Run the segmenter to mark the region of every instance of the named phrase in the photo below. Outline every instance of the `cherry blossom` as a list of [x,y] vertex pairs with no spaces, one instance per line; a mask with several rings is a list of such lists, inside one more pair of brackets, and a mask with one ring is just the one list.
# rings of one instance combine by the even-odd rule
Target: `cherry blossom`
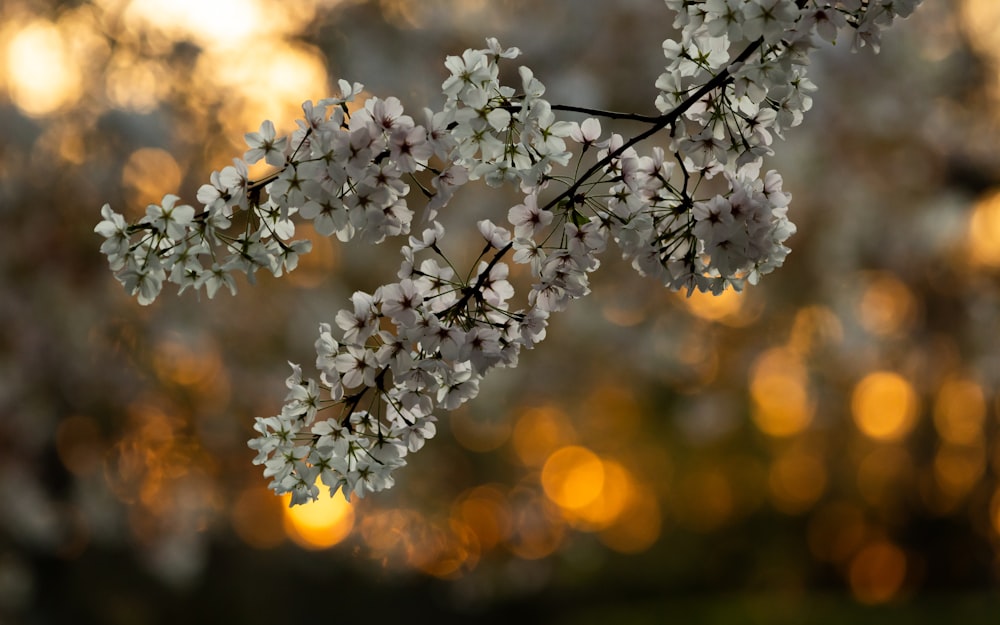
[[[437,411],[453,409],[474,398],[492,369],[517,366],[520,350],[543,342],[551,316],[590,292],[590,277],[611,245],[639,273],[673,290],[719,292],[755,283],[784,263],[795,227],[786,217],[791,199],[778,172],[763,168],[778,136],[801,123],[816,89],[807,75],[809,53],[822,43],[847,38],[853,47],[878,49],[881,30],[913,11],[919,0],[664,0],[680,37],[663,41],[664,72],[648,79],[656,90],[652,115],[608,112],[549,102],[543,80],[521,65],[514,80],[501,82],[501,66],[520,58],[520,50],[488,38],[486,47],[447,57],[439,108],[425,108],[414,118],[396,97],[369,97],[358,107],[346,106],[362,94],[362,84],[339,80],[340,96],[302,103],[303,116],[290,136],[278,136],[270,119],[245,136],[248,150],[198,188],[199,210],[168,194],[132,225],[105,204],[95,230],[117,280],[145,306],[153,302],[166,282],[213,297],[221,288],[236,293],[235,271],[252,278],[262,268],[277,277],[295,270],[311,243],[294,239],[298,223],[309,222],[320,235],[373,244],[398,239],[401,259],[396,279],[353,294],[331,320],[321,322],[315,344],[317,380],[292,363],[283,406],[274,417],[257,418],[249,445],[275,493],[290,493],[292,506],[316,499],[322,486],[351,498],[393,487],[397,471],[437,433]],[[447,231],[438,220],[464,184],[480,180],[489,187],[509,186],[522,198],[498,218],[480,220],[471,243],[479,253],[470,267],[459,270],[443,252]],[[533,283],[519,294],[510,281],[511,263],[525,265]],[[645,128],[629,137],[604,129],[625,118]],[[248,165],[262,160],[275,171],[256,180],[248,176]],[[565,117],[570,113],[586,115],[581,123]]]

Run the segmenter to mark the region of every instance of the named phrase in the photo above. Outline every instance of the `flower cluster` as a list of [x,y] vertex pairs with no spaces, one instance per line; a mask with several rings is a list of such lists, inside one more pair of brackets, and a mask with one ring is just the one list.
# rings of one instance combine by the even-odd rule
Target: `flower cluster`
[[[664,0],[676,12],[681,41],[665,40],[666,71],[656,80],[658,116],[612,113],[549,103],[542,83],[522,65],[517,88],[500,83],[500,64],[521,54],[489,38],[487,47],[447,58],[441,110],[425,109],[418,124],[395,98],[370,98],[351,112],[363,86],[340,81],[341,96],[306,104],[296,132],[279,138],[270,120],[246,137],[248,152],[199,189],[200,212],[169,195],[132,226],[105,204],[97,232],[106,238],[102,248],[123,286],[144,305],[156,298],[165,280],[213,296],[221,286],[236,291],[231,272],[267,269],[277,276],[294,269],[309,242],[293,240],[296,219],[310,221],[319,234],[376,243],[396,235],[410,235],[414,212],[408,203],[414,186],[423,198],[422,230],[403,244],[397,280],[354,295],[331,323],[322,323],[316,344],[318,379],[306,378],[294,363],[281,413],[257,420],[250,445],[276,493],[291,493],[293,505],[315,499],[321,485],[357,498],[393,486],[394,472],[436,432],[436,410],[450,410],[477,395],[482,378],[493,368],[516,366],[520,350],[543,341],[550,316],[589,292],[589,274],[599,267],[599,255],[613,242],[641,274],[654,277],[670,288],[718,292],[752,283],[782,264],[789,250],[783,243],[796,230],[785,215],[790,201],[777,171],[761,171],[775,136],[800,123],[815,88],[805,75],[809,52],[822,40],[832,41],[846,30],[856,45],[877,48],[880,29],[912,10],[919,0]],[[441,250],[446,228],[436,219],[462,184],[481,179],[489,186],[514,185],[524,196],[502,219],[479,221],[481,253],[463,278]],[[602,130],[601,117],[645,122],[647,130],[628,138]],[[507,260],[528,266],[533,285],[516,301]],[[276,171],[261,180],[250,180],[247,166],[263,160]],[[556,118],[561,110],[590,114],[581,123]],[[648,138],[661,142],[642,155],[638,146]]]

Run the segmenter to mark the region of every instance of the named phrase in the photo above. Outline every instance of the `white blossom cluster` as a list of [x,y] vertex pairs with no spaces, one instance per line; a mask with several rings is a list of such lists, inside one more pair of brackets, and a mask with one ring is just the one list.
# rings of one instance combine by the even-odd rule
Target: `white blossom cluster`
[[[880,28],[909,13],[920,0],[664,0],[675,12],[681,41],[665,40],[666,70],[656,81],[658,116],[620,114],[552,104],[544,99],[545,87],[527,67],[520,67],[517,87],[501,84],[499,64],[521,54],[489,38],[487,47],[447,58],[443,107],[413,121],[396,98],[370,98],[352,114],[348,105],[359,97],[363,86],[340,81],[341,96],[306,104],[296,132],[279,138],[270,120],[245,137],[249,150],[198,190],[199,212],[170,194],[132,225],[105,204],[96,231],[106,238],[102,248],[123,286],[144,305],[153,301],[166,281],[213,296],[221,286],[236,292],[231,272],[267,269],[277,276],[294,269],[310,243],[293,240],[296,220],[311,221],[318,234],[375,243],[411,232],[414,212],[408,203],[414,186],[424,199],[420,232],[403,244],[397,280],[353,295],[331,324],[322,322],[316,343],[318,379],[306,378],[295,363],[281,414],[257,419],[251,447],[276,493],[291,493],[293,505],[317,498],[320,484],[351,497],[392,487],[395,471],[436,432],[436,410],[450,410],[475,396],[488,370],[517,365],[519,351],[543,341],[550,315],[589,292],[589,274],[600,266],[598,257],[612,241],[641,274],[655,277],[670,288],[718,292],[752,283],[782,264],[789,250],[783,243],[796,230],[785,215],[790,199],[777,172],[761,170],[775,136],[800,123],[815,88],[804,73],[810,51],[821,41],[850,36],[855,47],[878,45]],[[482,250],[467,278],[458,274],[441,250],[445,229],[437,218],[461,185],[481,178],[488,186],[516,185],[524,197],[501,221],[479,221]],[[534,284],[517,304],[506,260],[529,266]],[[630,138],[603,131],[599,117],[646,122],[648,129]],[[262,180],[250,180],[247,167],[263,160],[276,171]],[[555,112],[569,110],[593,115],[581,123],[559,120]],[[556,168],[567,169],[576,154],[576,174],[557,174]],[[643,155],[638,149],[645,140],[660,142]]]

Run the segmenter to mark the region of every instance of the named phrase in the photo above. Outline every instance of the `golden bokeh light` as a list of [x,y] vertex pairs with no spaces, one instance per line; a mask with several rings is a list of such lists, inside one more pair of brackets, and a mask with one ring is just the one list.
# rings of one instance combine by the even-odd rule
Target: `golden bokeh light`
[[746,290],[738,292],[733,289],[727,289],[718,295],[697,291],[692,292],[689,297],[684,291],[678,291],[676,295],[684,304],[687,311],[694,316],[709,321],[722,323],[726,325],[740,326],[745,325],[754,319],[759,311],[749,306],[744,307],[749,297]]
[[906,579],[907,567],[907,556],[899,547],[885,540],[877,540],[863,547],[852,560],[849,568],[848,577],[852,593],[859,602],[867,604],[880,604],[890,601],[898,596]]
[[752,418],[755,424],[762,432],[775,437],[786,437],[804,431],[812,421],[814,410],[814,402],[810,396],[808,370],[795,353],[786,348],[772,348],[761,353],[754,362],[750,374],[750,390],[752,401]]
[[994,191],[978,201],[974,207],[969,220],[968,233],[968,247],[971,260],[976,265],[992,267],[1000,267],[1000,191]]
[[165,74],[164,67],[153,60],[141,58],[129,52],[120,52],[112,58],[104,72],[105,92],[110,104],[118,109],[142,113],[153,112],[170,89],[170,79]]
[[623,465],[613,460],[601,459],[603,474],[603,484],[597,496],[586,504],[576,507],[563,507],[563,514],[571,526],[589,532],[605,529],[618,521],[635,496],[635,480],[632,475]]
[[232,106],[227,109],[227,114],[220,118],[225,134],[242,137],[247,130],[256,130],[264,119],[272,120],[279,134],[288,133],[295,128],[294,120],[302,116],[301,104],[306,100],[316,101],[331,95],[325,57],[316,47],[298,43],[267,39],[256,43],[239,55],[228,53],[204,54],[199,57],[195,72],[204,84],[203,88],[231,94]]
[[626,554],[640,553],[652,547],[660,537],[662,529],[662,515],[656,493],[645,485],[633,484],[627,503],[610,526],[600,531],[598,535],[601,542],[615,551]]
[[[171,40],[190,40],[204,46],[228,48],[245,44],[254,36],[268,30],[268,19],[259,0],[131,0],[122,16],[129,27],[140,32],[154,31]],[[281,12],[276,11],[271,14],[280,17]]]
[[285,505],[283,520],[283,525],[287,536],[297,544],[307,549],[316,550],[329,548],[343,541],[351,532],[354,526],[355,514],[353,506],[340,494],[330,498],[325,492],[325,487],[321,486],[321,496],[316,501],[303,505],[289,506],[291,495],[284,495],[283,500]]
[[122,183],[128,195],[128,204],[134,210],[144,212],[147,205],[160,203],[165,194],[176,192],[180,185],[182,176],[181,168],[171,154],[163,149],[147,147],[138,149],[129,155],[122,172]]
[[525,466],[540,467],[557,448],[576,442],[576,433],[567,415],[558,408],[551,406],[543,406],[524,409],[518,417],[513,430],[512,441],[516,455]]
[[16,106],[27,115],[35,117],[50,115],[77,101],[81,95],[83,86],[81,72],[64,32],[54,22],[38,19],[22,25],[10,25],[2,30],[6,44],[4,54],[8,93]]
[[873,439],[887,441],[898,440],[906,436],[916,424],[919,406],[919,402],[916,392],[911,383],[898,373],[891,371],[877,371],[869,374],[859,381],[853,392],[851,405],[854,422],[863,434]]
[[971,379],[951,378],[945,381],[938,390],[934,405],[933,418],[935,427],[940,437],[948,443],[956,445],[968,445],[979,441],[983,435],[983,429],[986,416],[986,403],[982,387]]
[[894,275],[888,272],[869,272],[862,275],[862,280],[865,286],[857,307],[857,313],[860,324],[870,333],[879,336],[889,336],[905,332],[911,328],[916,318],[918,307],[916,297],[910,288]]
[[962,0],[960,14],[963,26],[971,37],[975,45],[984,51],[995,55],[1000,54],[1000,4],[993,0]]
[[595,501],[601,494],[605,481],[604,464],[596,454],[587,448],[579,446],[567,446],[558,449],[547,458],[541,471],[541,483],[548,498],[562,508],[572,510],[580,509]]
[[768,487],[773,505],[780,511],[787,514],[800,514],[810,509],[819,499],[825,491],[827,482],[827,471],[820,457],[806,449],[794,447],[778,456],[772,464],[768,476]]

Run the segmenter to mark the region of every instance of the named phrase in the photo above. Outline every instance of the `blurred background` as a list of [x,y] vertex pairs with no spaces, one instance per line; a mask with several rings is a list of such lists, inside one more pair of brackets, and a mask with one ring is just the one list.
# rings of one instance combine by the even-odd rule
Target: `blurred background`
[[[244,150],[242,136],[268,117],[289,132],[304,100],[329,96],[338,78],[362,81],[370,94],[400,97],[411,113],[440,103],[444,56],[482,45],[487,35],[519,47],[554,102],[650,114],[672,16],[659,0],[298,0],[3,0],[0,11],[0,623],[259,623],[308,618],[577,623],[887,623],[993,623],[1000,619],[1000,99],[1000,5],[993,0],[930,0],[885,35],[882,54],[851,53],[843,43],[816,55],[810,76],[820,89],[803,126],[792,130],[769,165],[783,172],[798,230],[785,266],[742,295],[682,297],[648,284],[609,252],[587,298],[553,320],[548,339],[514,370],[494,373],[475,402],[441,419],[438,437],[410,461],[393,490],[352,504],[330,499],[294,510],[270,494],[246,444],[255,418],[279,411],[289,360],[311,364],[318,322],[331,319],[353,289],[371,289],[393,275],[399,259],[391,242],[379,249],[345,247],[300,229],[315,245],[295,273],[207,301],[166,291],[154,305],[140,308],[111,277],[93,229],[104,201],[133,219],[169,191],[193,202],[198,185]],[[463,211],[506,211],[512,196],[480,193],[469,185],[448,209],[464,221]]]

